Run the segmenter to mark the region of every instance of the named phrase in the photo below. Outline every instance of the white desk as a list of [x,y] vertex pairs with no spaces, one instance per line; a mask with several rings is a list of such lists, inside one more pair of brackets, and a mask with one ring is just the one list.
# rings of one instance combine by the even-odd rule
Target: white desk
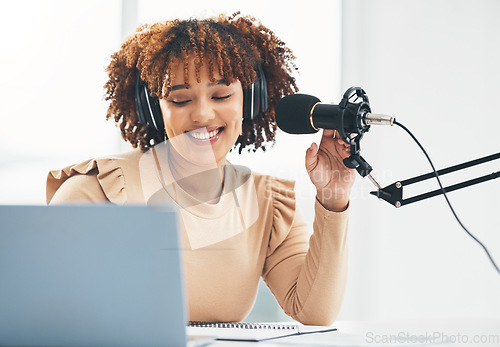
[[[393,346],[455,346],[500,347],[500,319],[474,319],[413,320],[381,321],[336,322],[333,326],[337,327],[339,331],[298,336],[293,336],[260,342],[256,344],[265,347],[302,346]],[[209,346],[236,346],[249,347],[253,343],[246,342],[224,341],[216,341]]]

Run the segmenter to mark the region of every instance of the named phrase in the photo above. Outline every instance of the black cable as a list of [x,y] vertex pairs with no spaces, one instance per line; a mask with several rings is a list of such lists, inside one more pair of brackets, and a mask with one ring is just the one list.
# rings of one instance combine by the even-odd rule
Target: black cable
[[468,230],[463,224],[458,217],[449,200],[446,194],[446,192],[442,185],[438,174],[429,156],[423,147],[416,138],[411,132],[410,130],[400,123],[394,120],[394,123],[406,131],[410,135],[420,148],[423,152],[429,162],[431,166],[435,176],[439,184],[441,190],[446,200],[446,201],[454,216],[460,225],[470,237],[474,240],[483,248],[495,269],[500,275],[500,270],[487,249],[482,242],[481,242],[472,234]]

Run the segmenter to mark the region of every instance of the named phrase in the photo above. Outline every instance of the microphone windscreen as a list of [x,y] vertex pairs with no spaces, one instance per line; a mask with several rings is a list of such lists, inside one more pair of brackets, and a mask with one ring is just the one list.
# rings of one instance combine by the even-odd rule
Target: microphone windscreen
[[310,95],[302,94],[294,94],[283,97],[278,103],[275,114],[277,124],[280,129],[291,134],[309,134],[318,132],[312,125],[310,119],[311,115],[311,111],[314,105],[320,102],[318,98]]

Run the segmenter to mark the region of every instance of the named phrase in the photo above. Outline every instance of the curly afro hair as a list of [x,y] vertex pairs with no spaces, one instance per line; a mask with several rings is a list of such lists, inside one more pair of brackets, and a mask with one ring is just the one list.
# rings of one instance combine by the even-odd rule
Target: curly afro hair
[[140,123],[136,114],[134,97],[136,80],[140,77],[147,84],[153,97],[166,98],[171,90],[175,65],[184,62],[186,83],[190,57],[194,57],[196,76],[199,81],[201,68],[205,63],[209,70],[209,78],[214,81],[214,68],[227,81],[239,80],[244,88],[253,83],[256,76],[256,67],[260,65],[264,70],[268,85],[268,110],[252,120],[244,119],[242,132],[235,144],[235,148],[239,147],[239,154],[243,148],[255,151],[259,148],[265,150],[266,143],[274,143],[277,126],[275,120],[275,108],[278,101],[284,96],[298,91],[293,73],[296,68],[291,50],[268,29],[253,18],[236,13],[231,16],[222,15],[208,19],[173,20],[139,27],[135,34],[126,39],[119,51],[111,55],[111,61],[106,70],[110,79],[105,84],[105,100],[110,102],[107,113],[107,119],[114,119],[119,126],[124,140],[130,142],[134,148],[139,147],[144,151],[165,140],[165,133],[157,131]]

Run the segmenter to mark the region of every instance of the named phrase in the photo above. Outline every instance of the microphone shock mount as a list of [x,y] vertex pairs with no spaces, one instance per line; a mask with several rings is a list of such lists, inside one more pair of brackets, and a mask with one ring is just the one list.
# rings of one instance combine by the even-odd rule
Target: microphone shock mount
[[[340,124],[338,132],[343,141],[350,145],[350,156],[343,160],[344,165],[348,168],[355,169],[363,177],[367,176],[374,185],[379,189],[381,188],[380,184],[371,176],[372,167],[360,154],[360,142],[365,133],[369,131],[371,124],[387,124],[392,125],[394,118],[385,116],[382,117],[372,116],[369,99],[364,90],[359,87],[351,87],[345,92],[341,101],[339,104],[342,114],[340,118]],[[348,133],[346,132],[345,121],[346,116],[356,119],[356,124],[351,125]]]

